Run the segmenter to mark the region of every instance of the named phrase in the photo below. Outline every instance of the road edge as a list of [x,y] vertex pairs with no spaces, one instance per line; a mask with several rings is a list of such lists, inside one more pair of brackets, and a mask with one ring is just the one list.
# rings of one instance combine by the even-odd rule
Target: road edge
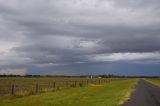
[[123,106],[130,100],[133,93],[134,92],[135,92],[137,84],[138,84],[140,79],[135,79],[137,80],[134,84],[132,89],[128,92],[126,93],[123,100],[118,103],[118,106]]

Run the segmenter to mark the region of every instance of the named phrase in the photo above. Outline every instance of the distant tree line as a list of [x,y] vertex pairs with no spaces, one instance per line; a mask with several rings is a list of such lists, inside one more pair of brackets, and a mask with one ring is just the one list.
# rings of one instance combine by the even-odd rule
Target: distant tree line
[[37,77],[52,77],[55,78],[53,77],[57,78],[62,78],[62,77],[66,78],[64,77],[69,78],[78,78],[76,77],[81,78],[160,78],[160,76],[129,76],[119,75],[107,74],[105,75],[81,75],[77,76],[79,75],[75,76],[61,75],[0,75],[0,77],[26,77],[30,78]]

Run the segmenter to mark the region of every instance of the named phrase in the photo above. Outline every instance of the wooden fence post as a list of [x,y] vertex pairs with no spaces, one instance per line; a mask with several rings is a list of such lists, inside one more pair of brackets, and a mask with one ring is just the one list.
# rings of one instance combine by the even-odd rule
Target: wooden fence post
[[68,88],[68,81],[66,81],[66,88]]
[[80,87],[83,87],[84,83],[83,79],[81,83],[80,82]]
[[77,84],[77,83],[75,80],[75,88]]
[[13,83],[11,91],[12,95],[15,95],[15,87]]
[[55,82],[53,82],[53,88],[55,88]]
[[38,93],[38,87],[39,87],[37,82],[36,85],[36,93]]

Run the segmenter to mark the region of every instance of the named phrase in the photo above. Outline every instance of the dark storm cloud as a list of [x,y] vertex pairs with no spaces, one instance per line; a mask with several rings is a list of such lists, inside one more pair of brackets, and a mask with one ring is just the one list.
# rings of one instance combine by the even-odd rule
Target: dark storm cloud
[[[141,61],[145,59],[149,60],[154,63],[155,56],[159,57],[155,60],[159,63],[160,52],[160,21],[159,0],[118,0],[71,0],[68,1],[64,0],[35,0],[31,1],[11,0],[13,1],[0,0],[0,43],[5,46],[0,48],[0,61],[1,59],[0,66],[13,66],[18,67],[23,66],[22,69],[27,63],[26,67],[30,67],[32,66],[37,67],[41,66],[48,67],[53,66],[75,64],[92,62],[99,61],[112,61],[127,60],[128,62],[135,61]],[[131,55],[133,58],[129,58]],[[128,57],[125,59],[126,55]]]

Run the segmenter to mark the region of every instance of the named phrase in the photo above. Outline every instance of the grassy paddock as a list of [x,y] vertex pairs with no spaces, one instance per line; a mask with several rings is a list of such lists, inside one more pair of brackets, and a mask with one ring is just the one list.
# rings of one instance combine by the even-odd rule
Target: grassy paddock
[[77,88],[65,89],[54,92],[43,93],[35,95],[23,97],[21,98],[11,98],[0,100],[0,106],[117,106],[128,98],[129,94],[132,90],[137,81],[136,79],[132,79],[128,80],[125,80],[113,82],[101,85],[91,85],[87,87]]
[[160,78],[147,78],[149,79],[144,79],[146,80],[155,85],[156,85],[160,87]]

